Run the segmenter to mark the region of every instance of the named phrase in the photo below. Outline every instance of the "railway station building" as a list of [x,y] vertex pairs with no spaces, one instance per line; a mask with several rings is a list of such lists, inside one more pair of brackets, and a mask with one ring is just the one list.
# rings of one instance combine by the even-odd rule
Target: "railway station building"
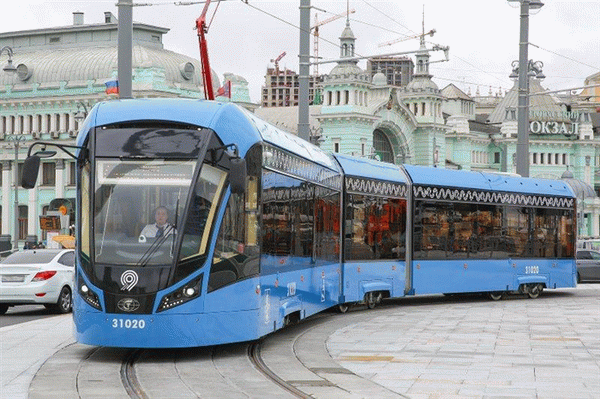
[[[17,233],[21,247],[27,241],[46,241],[46,235],[39,227],[39,216],[45,214],[52,198],[75,198],[75,160],[60,151],[55,157],[42,161],[37,187],[31,190],[15,189],[14,167],[21,168],[30,144],[36,140],[72,144],[87,112],[99,101],[116,100],[117,62],[118,21],[112,13],[106,12],[102,23],[85,24],[83,13],[73,13],[73,24],[69,26],[16,32],[0,33],[0,48],[3,48],[2,61],[6,61],[5,45],[10,48],[16,73],[0,72],[0,182],[0,242],[10,242]],[[161,27],[133,22],[132,66],[133,70],[132,95],[137,98],[172,97],[204,98],[200,61],[165,49],[163,45],[163,37],[169,30]],[[251,108],[247,80],[229,73],[225,78],[233,81],[232,100]],[[218,75],[213,72],[214,92],[220,87]],[[15,223],[15,196],[18,197],[18,223]]]
[[[433,80],[429,68],[429,50],[423,47],[416,55],[411,80],[399,85],[389,79],[390,70],[381,71],[363,70],[353,60],[342,61],[322,77],[322,105],[310,105],[310,126],[313,142],[325,150],[375,158],[386,162],[511,173],[515,172],[514,155],[516,148],[516,85],[505,94],[471,97],[453,84],[440,89]],[[16,32],[0,33],[0,48],[11,47],[12,61],[17,69],[15,74],[0,73],[0,242],[11,241],[16,233],[21,247],[27,241],[46,241],[47,237],[39,225],[39,216],[45,214],[52,198],[75,197],[75,162],[67,154],[59,153],[53,158],[42,161],[37,187],[31,190],[17,189],[13,171],[21,166],[30,143],[36,140],[73,144],[84,117],[96,102],[118,99],[113,84],[117,78],[117,19],[108,11],[102,23],[85,24],[83,13],[73,13],[73,24],[69,26]],[[596,197],[600,183],[599,93],[590,89],[585,97],[532,96],[530,139],[531,177],[558,178],[565,177],[578,187],[581,236],[600,236],[600,201]],[[171,97],[204,98],[200,61],[165,49],[162,40],[169,29],[133,22],[132,93],[135,98]],[[293,133],[297,133],[298,107],[259,107],[251,102],[245,77],[227,73],[222,80],[232,82],[231,99],[222,99],[242,105],[276,126]],[[340,38],[341,58],[353,56],[356,39],[348,23]],[[533,93],[544,92],[539,81],[532,79],[531,88]],[[214,91],[221,86],[218,76],[213,72]],[[585,84],[599,82],[600,75],[590,76]]]
[[[323,104],[310,107],[311,140],[327,151],[350,154],[398,164],[403,163],[435,167],[510,173],[516,173],[517,111],[517,82],[505,93],[469,96],[452,83],[441,90],[433,80],[429,67],[429,51],[422,41],[420,50],[415,54],[414,73],[409,83],[403,86],[391,85],[387,75],[379,71],[372,76],[357,65],[357,61],[353,60],[356,39],[348,22],[340,38],[340,61],[323,79]],[[597,197],[600,187],[600,97],[597,91],[584,92],[585,96],[559,96],[546,93],[539,78],[531,77],[530,82],[530,176],[540,178],[567,179],[578,196],[579,236],[600,236],[600,201]],[[296,108],[261,108],[255,111],[260,117],[289,131],[297,132],[298,115]],[[600,80],[600,73],[587,78],[584,84],[589,85]]]

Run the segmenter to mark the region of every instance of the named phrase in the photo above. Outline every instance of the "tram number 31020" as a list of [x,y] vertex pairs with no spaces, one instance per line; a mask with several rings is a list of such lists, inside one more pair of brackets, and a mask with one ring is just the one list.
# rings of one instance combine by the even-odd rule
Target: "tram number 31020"
[[528,274],[539,274],[539,266],[535,266],[535,265],[533,266],[525,266],[525,273]]
[[145,320],[141,319],[129,319],[116,318],[112,319],[112,327],[122,329],[120,328],[129,329],[144,329],[146,325],[146,324]]

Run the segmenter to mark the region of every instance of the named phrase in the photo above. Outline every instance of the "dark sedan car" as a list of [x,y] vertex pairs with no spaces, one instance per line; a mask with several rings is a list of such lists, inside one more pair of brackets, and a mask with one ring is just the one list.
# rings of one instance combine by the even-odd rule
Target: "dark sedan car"
[[577,276],[578,282],[600,282],[600,252],[593,250],[578,250],[576,256]]

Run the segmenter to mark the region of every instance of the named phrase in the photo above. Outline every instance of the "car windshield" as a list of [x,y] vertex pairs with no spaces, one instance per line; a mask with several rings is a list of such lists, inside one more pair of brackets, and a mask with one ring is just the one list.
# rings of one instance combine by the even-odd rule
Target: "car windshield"
[[196,163],[195,160],[176,161],[172,160],[132,160],[102,159],[97,162],[94,211],[94,245],[96,262],[115,265],[164,265],[172,263],[174,245],[177,238],[179,220],[188,195]]
[[5,259],[0,263],[4,264],[43,264],[51,262],[52,260],[60,251],[32,251],[16,252],[12,254]]

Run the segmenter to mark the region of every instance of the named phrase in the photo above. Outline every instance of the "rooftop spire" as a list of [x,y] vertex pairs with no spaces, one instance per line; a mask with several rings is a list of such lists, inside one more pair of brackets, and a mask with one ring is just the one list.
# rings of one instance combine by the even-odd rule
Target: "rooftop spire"
[[425,7],[423,3],[422,20],[422,34],[420,37],[420,46],[421,48],[425,48]]

